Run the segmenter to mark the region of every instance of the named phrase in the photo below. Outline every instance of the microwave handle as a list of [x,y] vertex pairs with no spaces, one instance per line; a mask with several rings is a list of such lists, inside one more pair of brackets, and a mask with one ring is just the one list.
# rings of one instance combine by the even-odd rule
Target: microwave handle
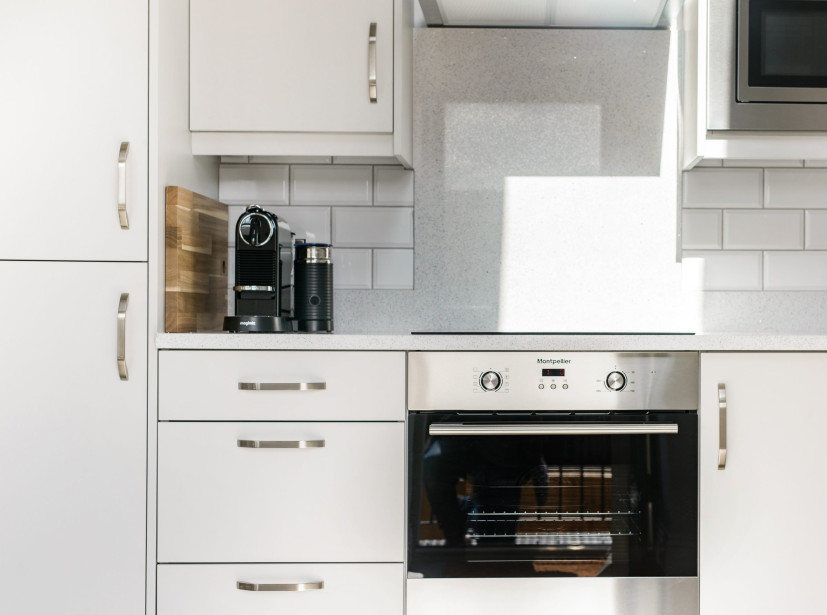
[[552,424],[548,425],[526,424],[475,424],[453,423],[436,423],[429,426],[429,435],[440,436],[496,436],[599,435],[635,435],[678,434],[678,424]]

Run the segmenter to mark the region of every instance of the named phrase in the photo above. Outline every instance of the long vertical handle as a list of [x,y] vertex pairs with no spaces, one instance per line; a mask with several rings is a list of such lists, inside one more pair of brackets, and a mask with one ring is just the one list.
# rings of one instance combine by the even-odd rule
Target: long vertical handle
[[126,335],[126,315],[129,298],[129,293],[121,293],[118,311],[117,342],[117,363],[120,380],[128,380],[128,371],[126,361],[125,339]]
[[719,415],[719,441],[718,464],[718,469],[722,470],[726,468],[727,452],[727,408],[726,385],[721,383],[718,385]]
[[126,165],[129,148],[129,142],[122,142],[120,147],[118,163],[118,211],[121,229],[128,229],[129,225],[126,207]]
[[374,21],[369,27],[368,50],[368,72],[369,94],[369,99],[371,103],[377,103],[377,98],[376,50],[376,43],[377,37],[376,35],[377,25]]

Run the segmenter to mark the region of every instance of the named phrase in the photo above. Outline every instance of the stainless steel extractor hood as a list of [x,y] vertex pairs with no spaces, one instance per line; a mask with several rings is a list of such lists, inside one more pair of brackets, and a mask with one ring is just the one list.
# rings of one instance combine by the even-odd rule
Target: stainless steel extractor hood
[[563,27],[650,28],[662,25],[661,20],[667,0],[419,0],[427,25],[432,26],[546,27]]

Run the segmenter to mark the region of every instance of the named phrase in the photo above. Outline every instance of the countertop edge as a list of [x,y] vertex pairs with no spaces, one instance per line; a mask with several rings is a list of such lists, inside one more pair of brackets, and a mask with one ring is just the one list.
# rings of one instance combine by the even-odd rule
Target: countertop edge
[[160,350],[319,350],[478,351],[692,351],[725,352],[751,351],[780,352],[787,351],[808,352],[827,351],[827,335],[785,334],[710,334],[688,335],[654,335],[640,334],[602,335],[440,334],[411,335],[401,334],[242,334],[215,333],[163,333],[155,335],[156,348]]

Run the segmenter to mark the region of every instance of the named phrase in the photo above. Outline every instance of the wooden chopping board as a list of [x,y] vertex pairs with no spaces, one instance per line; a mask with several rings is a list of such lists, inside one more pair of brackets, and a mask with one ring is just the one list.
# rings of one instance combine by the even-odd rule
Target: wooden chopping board
[[220,331],[228,309],[228,210],[225,204],[180,187],[172,186],[166,188],[165,237],[165,332],[197,332]]

